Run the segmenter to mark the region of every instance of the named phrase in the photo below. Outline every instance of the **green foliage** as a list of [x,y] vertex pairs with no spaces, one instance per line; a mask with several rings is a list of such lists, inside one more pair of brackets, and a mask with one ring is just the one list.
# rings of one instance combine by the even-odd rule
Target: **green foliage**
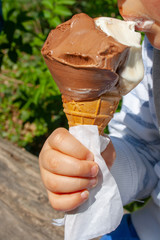
[[105,0],[56,0],[44,0],[40,1],[22,0],[2,0],[4,23],[4,28],[0,35],[0,67],[1,71],[0,76],[0,135],[24,147],[33,152],[38,154],[43,142],[50,133],[57,127],[67,127],[67,121],[62,109],[62,105],[60,93],[50,74],[42,57],[40,52],[44,42],[50,30],[59,24],[69,19],[72,15],[80,12],[84,12],[90,15],[91,17],[104,16],[120,17],[117,6],[117,1]]
[[86,1],[81,0],[77,1],[77,7],[79,7],[82,11],[86,13],[92,17],[104,16],[111,17],[121,18],[119,14],[119,11],[117,5],[117,0],[94,0]]
[[148,198],[140,200],[136,200],[136,201],[129,204],[125,206],[125,209],[129,212],[133,212],[140,208],[144,206],[144,204],[146,204],[150,199],[150,197],[148,197]]
[[56,27],[59,24],[63,21],[64,21],[66,17],[68,17],[72,16],[72,12],[69,7],[74,5],[75,3],[75,1],[73,0],[43,0],[41,3],[43,6],[44,7],[42,11],[44,17],[48,22],[50,28]]

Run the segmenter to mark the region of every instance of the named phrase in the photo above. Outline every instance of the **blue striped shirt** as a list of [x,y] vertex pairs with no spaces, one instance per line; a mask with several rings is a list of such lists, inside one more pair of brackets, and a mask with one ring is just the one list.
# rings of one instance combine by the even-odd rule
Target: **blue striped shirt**
[[145,71],[144,80],[133,90],[123,98],[123,102],[121,112],[116,114],[109,125],[110,133],[111,138],[116,150],[117,156],[116,160],[111,170],[112,173],[118,185],[123,203],[126,204],[136,199],[143,198],[152,195],[156,204],[160,205],[160,181],[157,179],[160,179],[160,139],[159,128],[155,110],[153,92],[153,81],[152,77],[153,57],[153,48],[147,38],[144,39],[142,52]]

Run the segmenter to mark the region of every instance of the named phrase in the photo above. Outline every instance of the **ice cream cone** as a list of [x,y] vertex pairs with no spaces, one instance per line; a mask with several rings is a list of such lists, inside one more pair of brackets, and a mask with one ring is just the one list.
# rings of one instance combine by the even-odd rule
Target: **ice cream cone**
[[68,120],[69,127],[80,125],[96,125],[98,126],[99,134],[102,135],[106,126],[112,118],[118,106],[121,97],[117,91],[113,91],[104,94],[99,97],[99,98],[95,100],[85,101],[67,101],[64,96],[62,96],[64,111]]
[[118,19],[103,17],[93,19],[82,13],[74,16],[66,22],[57,26],[57,28],[51,31],[42,49],[42,54],[49,69],[62,94],[64,111],[68,119],[69,126],[86,125],[97,125],[99,130],[99,134],[103,134],[104,129],[113,116],[119,103],[120,97],[130,92],[143,78],[144,69],[142,59],[141,34],[135,31],[135,23],[130,21],[126,22]]

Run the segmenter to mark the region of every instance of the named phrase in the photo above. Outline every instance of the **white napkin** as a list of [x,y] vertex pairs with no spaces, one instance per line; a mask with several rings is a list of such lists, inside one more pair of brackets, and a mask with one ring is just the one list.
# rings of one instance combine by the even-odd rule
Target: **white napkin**
[[[117,185],[113,177],[109,171],[104,160],[101,155],[101,154],[109,143],[109,138],[99,136],[98,127],[94,125],[81,125],[79,126],[71,127],[69,131],[75,137],[94,154],[94,158],[95,162],[99,165],[100,170],[98,176],[98,185],[94,188],[90,190],[89,199],[83,204],[79,207],[72,211],[66,213],[63,223],[64,221],[65,227],[65,240],[87,240],[95,238],[103,235],[109,233],[115,229],[119,224],[123,215],[123,208],[122,204],[121,199]],[[54,222],[56,221],[58,226],[61,223],[54,220]]]

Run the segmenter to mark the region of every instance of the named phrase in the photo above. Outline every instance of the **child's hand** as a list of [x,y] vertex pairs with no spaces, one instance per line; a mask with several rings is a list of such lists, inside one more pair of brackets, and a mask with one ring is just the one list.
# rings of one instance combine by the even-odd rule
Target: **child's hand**
[[55,130],[46,141],[41,151],[39,159],[41,174],[43,182],[48,192],[49,200],[51,204],[54,209],[64,211],[68,211],[77,207],[87,200],[89,193],[87,189],[94,187],[97,183],[98,165],[93,161],[94,159],[93,154],[76,139],[65,129],[61,128]]

